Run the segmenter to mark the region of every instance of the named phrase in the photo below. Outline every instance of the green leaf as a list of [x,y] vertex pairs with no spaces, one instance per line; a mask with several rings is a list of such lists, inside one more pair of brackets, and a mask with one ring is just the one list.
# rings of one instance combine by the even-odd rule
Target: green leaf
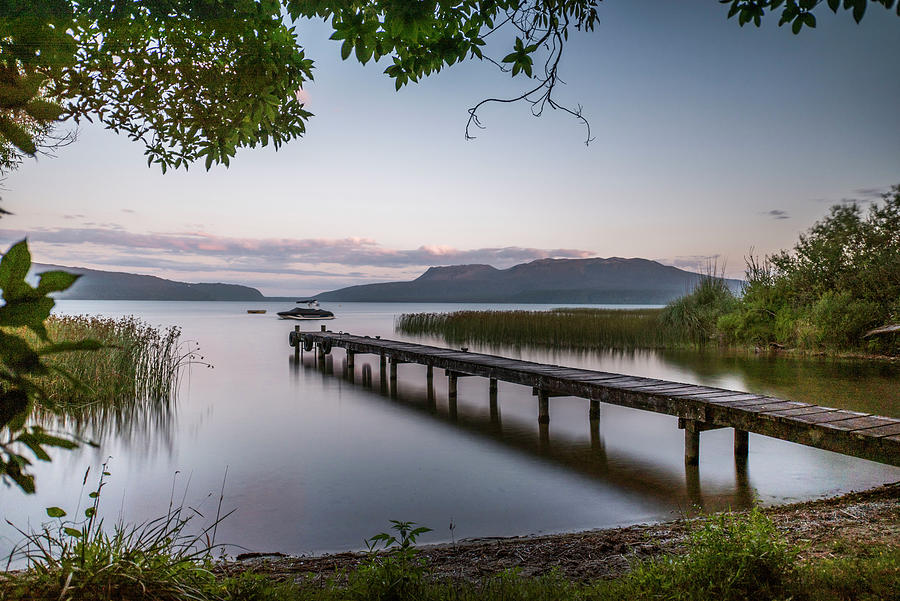
[[66,516],[66,512],[62,509],[54,506],[55,507],[50,507],[46,508],[46,512],[49,517],[54,518],[60,518]]
[[73,274],[63,271],[56,270],[41,273],[37,289],[38,292],[44,294],[51,292],[62,291],[67,289],[72,286],[77,279],[82,276],[77,274]]
[[81,538],[83,534],[82,531],[70,527],[66,527],[63,529],[65,533],[72,537],[77,538]]
[[90,518],[95,517],[93,516],[97,513],[95,507],[88,507],[85,511],[84,513],[85,517]]
[[26,285],[25,280],[31,265],[31,256],[27,246],[27,240],[22,240],[12,246],[0,260],[0,288],[3,292],[3,297],[7,300],[16,297],[9,294],[18,294],[22,287]]

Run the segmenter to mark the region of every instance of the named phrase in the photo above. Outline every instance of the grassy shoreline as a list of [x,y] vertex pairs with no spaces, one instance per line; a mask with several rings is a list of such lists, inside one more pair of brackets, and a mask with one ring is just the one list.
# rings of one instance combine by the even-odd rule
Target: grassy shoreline
[[[455,544],[403,548],[399,540],[378,553],[344,553],[315,557],[267,557],[215,564],[209,558],[176,563],[161,548],[149,557],[127,552],[102,564],[97,574],[80,572],[69,557],[69,569],[46,564],[24,572],[0,573],[0,601],[65,599],[92,601],[135,599],[220,601],[329,600],[510,600],[717,599],[791,599],[815,601],[854,599],[900,599],[900,482],[863,492],[789,505],[623,528],[534,537],[465,541]],[[117,580],[122,561],[130,570],[122,581]]]
[[804,357],[825,357],[841,359],[858,359],[897,362],[900,356],[860,350],[831,347],[812,348],[788,347],[777,344],[764,345],[712,339],[700,343],[695,337],[663,323],[664,309],[609,309],[561,307],[547,311],[458,311],[446,313],[416,313],[402,314],[394,320],[395,331],[412,336],[438,336],[451,345],[471,344],[571,350],[682,350],[709,349],[758,355],[765,354]]

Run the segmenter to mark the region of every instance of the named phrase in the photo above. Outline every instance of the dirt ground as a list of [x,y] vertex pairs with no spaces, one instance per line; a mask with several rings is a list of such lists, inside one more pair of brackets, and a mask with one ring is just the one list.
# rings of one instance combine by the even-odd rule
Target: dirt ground
[[[676,520],[655,524],[545,536],[466,540],[455,543],[420,547],[420,553],[438,578],[473,580],[517,567],[523,575],[540,575],[555,567],[572,580],[588,580],[613,577],[625,572],[634,560],[683,551],[688,532],[695,520]],[[768,508],[764,510],[790,542],[801,548],[801,557],[824,557],[834,555],[842,549],[859,549],[876,544],[900,546],[900,482],[870,490],[828,499]],[[232,572],[249,569],[287,580],[303,578],[326,579],[343,570],[354,568],[366,558],[365,554],[348,552],[315,557],[248,554],[223,566],[223,571]]]

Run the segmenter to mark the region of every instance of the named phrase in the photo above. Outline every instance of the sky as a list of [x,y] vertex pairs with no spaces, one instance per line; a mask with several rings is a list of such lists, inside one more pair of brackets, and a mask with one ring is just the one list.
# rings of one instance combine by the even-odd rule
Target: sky
[[396,93],[381,64],[341,62],[338,45],[323,22],[297,22],[298,40],[315,64],[315,79],[303,89],[312,113],[306,136],[274,151],[270,148],[241,150],[229,166],[166,173],[146,166],[142,146],[93,125],[81,126],[76,142],[52,157],[29,160],[3,182],[3,207],[15,214],[0,219],[0,247],[27,236],[35,261],[160,276],[181,281],[242,283],[271,295],[306,295],[354,284],[412,279],[434,264],[486,263],[501,268],[540,258],[641,257],[700,271],[710,256],[730,276],[741,277],[747,254],[764,255],[789,247],[836,202],[871,202],[900,181],[900,17],[873,4],[859,26],[848,15],[818,11],[818,27],[795,36],[772,17],[760,29],[726,19],[727,7],[708,0],[608,0],[599,4],[600,23],[594,32],[572,36],[563,61],[559,101],[582,106],[595,139],[586,147],[583,126],[557,110],[535,119],[526,105],[485,106],[480,115],[486,127],[468,142],[464,136],[468,108],[484,97],[516,95],[526,83],[478,60],[455,66]]

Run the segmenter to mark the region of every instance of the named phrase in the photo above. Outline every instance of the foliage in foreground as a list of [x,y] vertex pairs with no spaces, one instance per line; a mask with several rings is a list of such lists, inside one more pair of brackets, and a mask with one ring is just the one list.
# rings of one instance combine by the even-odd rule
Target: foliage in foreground
[[[722,514],[700,523],[692,532],[684,555],[664,557],[634,564],[630,573],[612,580],[573,582],[554,569],[541,577],[526,577],[513,570],[468,583],[433,579],[414,547],[416,536],[425,530],[407,522],[393,522],[394,535],[383,533],[369,540],[371,554],[359,569],[324,582],[308,578],[298,583],[278,582],[251,572],[216,579],[210,570],[208,546],[184,546],[179,519],[164,522],[169,539],[149,535],[150,545],[138,546],[120,536],[109,537],[73,535],[76,543],[57,550],[65,556],[36,556],[29,571],[9,574],[0,583],[0,601],[21,601],[27,599],[72,599],[96,601],[143,598],[165,601],[180,599],[236,601],[347,600],[371,601],[406,600],[566,600],[597,601],[657,599],[692,601],[753,599],[757,600],[794,599],[801,601],[826,601],[850,599],[900,600],[900,547],[860,549],[836,558],[798,561],[797,550],[786,543],[768,518],[756,510],[746,515]],[[384,547],[380,553],[373,548],[377,545]]]
[[99,512],[102,490],[109,475],[104,464],[96,489],[89,494],[90,503],[80,516],[81,507],[71,519],[61,507],[47,507],[47,515],[55,521],[45,524],[38,532],[21,532],[25,538],[20,547],[12,552],[10,560],[26,560],[29,570],[12,575],[5,587],[0,584],[0,599],[32,599],[111,600],[142,599],[177,600],[215,598],[206,594],[218,587],[210,569],[215,529],[223,517],[218,514],[212,524],[191,535],[189,526],[198,512],[184,506],[170,507],[164,516],[133,527],[119,522],[108,530]]
[[[39,426],[26,424],[35,402],[48,400],[50,396],[39,380],[55,373],[64,378],[72,378],[48,362],[47,357],[64,352],[97,350],[100,344],[90,340],[52,341],[44,324],[55,303],[49,294],[70,288],[78,276],[60,271],[49,271],[41,274],[36,288],[25,280],[31,265],[31,255],[24,240],[13,245],[0,260],[0,287],[3,303],[0,307],[0,479],[5,485],[11,481],[27,492],[34,492],[34,477],[28,472],[33,458],[44,461],[50,461],[45,447],[73,448],[76,443],[72,439],[52,435]],[[41,342],[41,348],[35,348],[21,333],[22,328]]]

